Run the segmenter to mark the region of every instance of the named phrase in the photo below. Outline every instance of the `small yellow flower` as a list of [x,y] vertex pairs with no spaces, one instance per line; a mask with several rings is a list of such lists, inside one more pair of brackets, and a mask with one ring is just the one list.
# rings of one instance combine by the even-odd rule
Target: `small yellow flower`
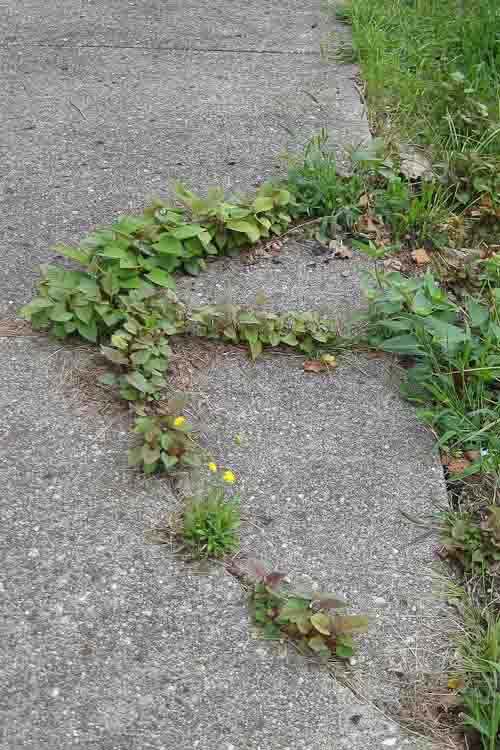
[[173,422],[174,427],[182,427],[184,424],[186,420],[187,419],[183,416],[179,416],[175,418]]
[[230,470],[226,470],[223,474],[223,480],[228,483],[230,484],[234,484],[236,480],[236,477],[234,473]]
[[210,472],[215,473],[217,472],[217,464],[213,462],[211,462],[207,465]]

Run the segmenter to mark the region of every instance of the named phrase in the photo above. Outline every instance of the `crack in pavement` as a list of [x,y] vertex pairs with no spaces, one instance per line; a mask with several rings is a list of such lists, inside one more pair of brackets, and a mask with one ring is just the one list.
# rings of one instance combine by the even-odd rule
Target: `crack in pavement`
[[[213,53],[217,54],[221,53],[240,54],[299,55],[320,56],[318,52],[314,50],[263,50],[239,48],[212,48],[182,47],[138,45],[89,44],[79,44],[75,45],[67,44],[57,44],[32,42],[30,46],[60,49],[97,49],[142,50],[176,52]],[[0,48],[7,49],[22,45],[20,44],[0,44]],[[24,42],[22,47],[27,47]]]

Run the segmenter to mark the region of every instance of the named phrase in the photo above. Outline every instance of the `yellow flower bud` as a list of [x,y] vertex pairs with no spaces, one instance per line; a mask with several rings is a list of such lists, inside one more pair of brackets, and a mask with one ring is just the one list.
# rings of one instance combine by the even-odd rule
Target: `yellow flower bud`
[[215,473],[217,472],[217,467],[216,463],[212,462],[211,462],[207,465],[210,472]]
[[182,427],[184,424],[186,420],[187,419],[183,416],[179,416],[175,418],[173,422],[174,427]]
[[228,483],[230,484],[234,484],[236,480],[236,477],[234,473],[230,470],[226,470],[223,475],[223,480]]

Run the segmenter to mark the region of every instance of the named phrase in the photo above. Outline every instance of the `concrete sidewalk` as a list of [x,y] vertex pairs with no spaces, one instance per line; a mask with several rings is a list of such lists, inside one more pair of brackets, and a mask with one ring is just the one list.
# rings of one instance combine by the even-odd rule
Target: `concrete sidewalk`
[[[1,750],[51,750],[77,747],[93,750],[356,750],[426,746],[417,736],[404,737],[383,712],[360,700],[330,673],[293,660],[270,644],[251,638],[245,598],[237,582],[216,568],[208,576],[184,567],[162,547],[146,543],[147,531],[161,524],[179,503],[165,480],[145,481],[126,468],[127,424],[122,416],[101,409],[93,394],[89,349],[54,345],[37,336],[0,336],[0,464],[2,489],[2,662],[0,706]],[[179,176],[196,189],[217,183],[241,191],[283,168],[276,155],[288,144],[297,146],[324,125],[339,150],[368,136],[350,69],[322,61],[319,48],[329,29],[316,1],[245,2],[28,0],[22,4],[8,0],[0,24],[4,96],[1,103],[2,212],[3,261],[0,277],[1,324],[14,317],[17,306],[29,299],[37,264],[52,259],[51,244],[76,238],[87,226],[110,221],[121,211],[138,208]],[[398,687],[387,671],[391,665],[427,664],[428,631],[438,613],[430,597],[431,545],[411,546],[413,532],[401,523],[399,509],[427,513],[444,494],[442,476],[432,454],[432,442],[388,382],[384,364],[358,361],[342,364],[334,378],[305,376],[297,362],[274,356],[252,365],[240,357],[221,355],[193,375],[194,412],[212,450],[238,471],[243,492],[243,548],[273,560],[293,576],[306,573],[371,615],[373,625],[349,676],[381,705],[398,700]],[[360,307],[357,285],[360,260],[322,266],[300,245],[290,245],[277,265],[214,264],[203,278],[179,282],[187,302],[222,298],[251,302],[263,287],[273,307],[327,307],[332,317]],[[243,434],[243,447],[235,450],[234,433]]]

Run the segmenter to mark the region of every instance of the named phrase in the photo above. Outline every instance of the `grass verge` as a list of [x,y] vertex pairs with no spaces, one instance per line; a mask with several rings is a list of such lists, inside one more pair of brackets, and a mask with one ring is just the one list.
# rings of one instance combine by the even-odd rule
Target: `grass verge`
[[487,192],[498,197],[500,186],[498,174],[500,150],[500,10],[496,0],[353,0],[339,7],[337,14],[352,25],[353,48],[348,55],[359,63],[366,86],[365,94],[374,128],[387,136],[392,132],[429,148],[435,163],[440,169],[442,177],[455,186],[457,194],[465,205],[475,194]]
[[[359,63],[372,130],[385,141],[386,148],[397,153],[402,140],[424,148],[432,160],[432,178],[419,188],[431,195],[428,205],[440,209],[439,221],[427,211],[428,223],[419,218],[417,240],[433,251],[434,272],[418,280],[378,270],[368,285],[372,345],[400,354],[409,365],[405,394],[419,407],[419,414],[437,436],[450,491],[450,511],[440,516],[444,556],[459,564],[463,582],[462,601],[464,629],[459,648],[464,671],[458,684],[465,726],[475,735],[467,735],[468,746],[492,750],[499,748],[500,706],[500,614],[497,591],[500,557],[500,511],[497,492],[500,485],[500,333],[498,305],[500,301],[500,258],[496,244],[499,232],[500,198],[500,8],[496,0],[351,0],[336,7],[337,16],[352,26],[352,47],[341,46],[339,56]],[[460,263],[449,262],[451,247]],[[391,215],[401,213],[391,205]]]

